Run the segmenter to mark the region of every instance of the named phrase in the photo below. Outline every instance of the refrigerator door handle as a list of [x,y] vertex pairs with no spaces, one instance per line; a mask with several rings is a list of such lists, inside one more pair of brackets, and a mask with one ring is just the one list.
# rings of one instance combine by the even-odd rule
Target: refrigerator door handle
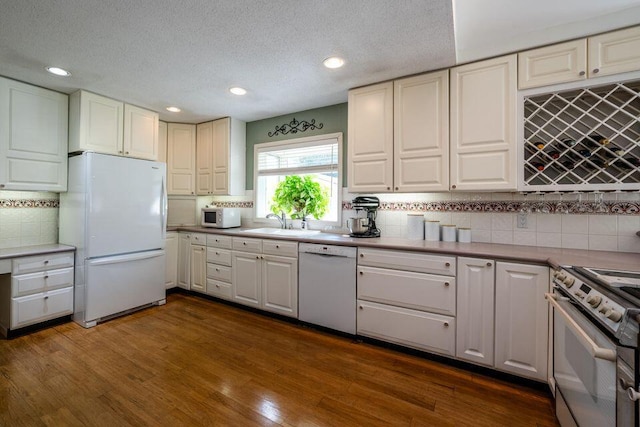
[[102,265],[119,263],[131,261],[135,261],[152,258],[156,257],[161,256],[165,253],[164,250],[155,250],[153,251],[149,251],[138,253],[105,257],[102,258],[90,259],[88,261],[90,265]]
[[166,174],[162,177],[161,200],[161,210],[162,208],[161,217],[162,236],[163,242],[166,238],[167,218],[168,214],[167,210],[168,210],[166,181]]

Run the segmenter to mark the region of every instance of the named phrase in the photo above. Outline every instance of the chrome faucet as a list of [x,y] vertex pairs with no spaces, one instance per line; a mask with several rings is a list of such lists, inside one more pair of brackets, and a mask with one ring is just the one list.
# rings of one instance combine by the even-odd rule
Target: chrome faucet
[[281,211],[281,216],[276,215],[278,214],[271,213],[266,216],[266,218],[274,218],[278,219],[279,222],[282,230],[287,228],[287,224],[286,215],[284,211]]

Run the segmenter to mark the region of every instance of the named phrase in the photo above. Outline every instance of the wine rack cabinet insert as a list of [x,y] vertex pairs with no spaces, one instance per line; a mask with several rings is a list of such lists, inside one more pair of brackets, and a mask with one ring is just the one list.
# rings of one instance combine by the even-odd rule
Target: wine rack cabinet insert
[[640,190],[640,77],[632,81],[603,83],[586,87],[572,88],[539,94],[526,95],[522,97],[523,129],[523,145],[520,150],[522,162],[520,191],[589,191],[612,190]]

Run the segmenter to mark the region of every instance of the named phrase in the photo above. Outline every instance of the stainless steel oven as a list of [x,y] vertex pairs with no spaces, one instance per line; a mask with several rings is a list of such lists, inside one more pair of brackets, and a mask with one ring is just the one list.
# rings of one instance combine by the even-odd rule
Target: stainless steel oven
[[561,426],[597,427],[638,426],[638,344],[638,305],[585,274],[579,269],[566,267],[554,273],[554,292],[546,296],[553,308],[553,374],[556,390],[556,414]]

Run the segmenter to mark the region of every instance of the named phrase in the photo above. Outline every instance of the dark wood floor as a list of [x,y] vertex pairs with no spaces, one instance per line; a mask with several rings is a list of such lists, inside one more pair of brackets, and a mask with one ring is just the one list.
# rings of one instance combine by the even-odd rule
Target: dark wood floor
[[0,341],[0,426],[196,426],[200,425],[373,426],[379,425],[420,426],[556,426],[551,400],[548,394],[405,354],[316,331],[189,295],[172,294],[165,306],[147,309],[85,330],[72,322],[11,340]]

